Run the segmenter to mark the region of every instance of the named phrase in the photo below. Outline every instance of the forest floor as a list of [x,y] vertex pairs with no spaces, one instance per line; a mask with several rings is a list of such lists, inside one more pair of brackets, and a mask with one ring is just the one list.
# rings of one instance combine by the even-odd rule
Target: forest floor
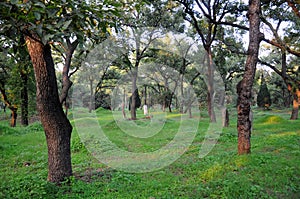
[[[197,134],[183,155],[173,162],[155,171],[138,173],[123,171],[112,166],[101,163],[101,156],[97,158],[97,151],[93,151],[83,143],[81,137],[89,132],[77,132],[80,127],[73,130],[71,147],[74,176],[71,180],[71,186],[65,185],[58,187],[46,181],[47,177],[47,148],[42,126],[38,121],[26,127],[9,128],[7,120],[0,120],[0,198],[116,198],[143,198],[147,199],[162,198],[287,198],[300,198],[300,120],[293,121],[289,120],[289,110],[272,110],[266,111],[254,109],[254,118],[253,133],[251,138],[252,150],[251,155],[237,155],[237,144],[236,111],[233,109],[230,115],[230,127],[223,128],[215,147],[205,156],[199,159],[199,152],[209,124],[207,114],[201,113]],[[183,119],[179,113],[168,113],[162,122],[162,128],[157,128],[159,132],[150,138],[140,138],[124,133],[117,121],[122,119],[113,117],[110,111],[104,110],[96,110],[93,115],[104,133],[118,148],[135,153],[149,153],[154,152],[166,145],[175,138]],[[139,109],[137,121],[122,121],[123,127],[127,125],[147,126],[151,120],[143,116]],[[89,121],[77,118],[71,113],[69,117],[73,125],[79,124],[86,124],[86,129],[90,129]],[[82,110],[82,114],[89,116],[86,110]],[[5,119],[2,112],[0,118]]]

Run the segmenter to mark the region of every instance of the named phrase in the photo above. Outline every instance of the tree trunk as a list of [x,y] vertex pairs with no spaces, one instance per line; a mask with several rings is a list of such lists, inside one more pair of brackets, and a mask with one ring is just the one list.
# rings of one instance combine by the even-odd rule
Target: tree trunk
[[220,104],[222,108],[223,106],[222,113],[222,126],[224,127],[228,127],[229,125],[229,114],[228,110],[226,106],[226,94],[225,90],[227,90],[225,85],[225,89],[223,95],[220,96]]
[[17,113],[17,108],[13,107],[10,108],[11,112],[11,117],[10,126],[12,127],[16,127]]
[[28,124],[28,80],[27,69],[26,72],[23,72],[21,71],[22,86],[21,91],[21,123],[23,126],[27,126]]
[[48,181],[59,184],[72,175],[70,143],[72,127],[69,121],[64,113],[59,99],[56,79],[54,65],[51,53],[50,45],[43,45],[40,40],[35,34],[31,36],[26,36],[26,43],[34,69],[36,84],[37,107],[42,124],[44,128],[48,150]]
[[28,75],[29,77],[28,69],[28,65],[26,64],[29,64],[30,58],[27,52],[25,44],[25,39],[23,35],[21,35],[20,40],[20,52],[21,60],[24,64],[24,66],[22,66],[23,64],[20,65],[20,75],[22,84],[21,89],[21,123],[23,126],[27,126],[28,124]]
[[207,99],[208,107],[208,113],[210,117],[210,122],[216,122],[216,118],[214,110],[214,69],[212,55],[211,48],[207,49],[208,63],[208,76],[207,74],[208,81],[207,85],[208,89],[208,95]]
[[8,107],[11,111],[11,118],[10,125],[11,127],[15,127],[16,126],[17,112],[17,106],[14,105],[9,101],[5,91],[5,85],[4,81],[1,81],[0,84],[0,91],[5,104],[4,108],[4,112],[6,112],[6,107]]
[[[67,41],[67,46],[68,48],[66,53],[65,62],[63,69],[62,76],[62,87],[61,94],[59,97],[60,103],[63,104],[65,103],[65,105],[67,104],[67,99],[69,90],[71,87],[73,83],[72,82],[70,79],[69,72],[70,70],[72,57],[75,50],[79,43],[78,39],[77,41],[76,39],[72,44],[68,38]],[[66,116],[68,113],[68,108],[69,107],[65,106],[66,109]]]
[[245,66],[245,72],[243,78],[237,86],[238,100],[237,110],[238,116],[237,122],[238,138],[238,154],[246,154],[251,152],[251,143],[250,143],[252,123],[251,112],[251,94],[258,58],[259,48],[259,44],[261,40],[261,34],[259,30],[260,22],[259,14],[260,12],[260,0],[249,0],[249,9],[248,13],[250,25],[249,32],[249,40],[248,54]]
[[123,119],[126,119],[125,104],[126,106],[126,90],[124,87],[124,90],[122,102],[122,111]]
[[227,108],[225,107],[222,113],[222,117],[223,121],[222,120],[223,126],[224,127],[228,127],[229,125],[229,113]]
[[90,85],[90,92],[89,107],[89,113],[91,113],[93,109],[94,105],[93,107],[93,102],[94,94],[93,96],[94,92],[93,85],[93,80],[94,79],[90,78],[90,83],[89,81]]
[[147,87],[148,86],[144,85],[144,105],[147,105]]
[[296,91],[293,95],[293,106],[292,113],[290,118],[291,120],[295,120],[298,119],[299,106],[300,100],[300,89],[296,89]]
[[171,114],[172,110],[172,101],[173,95],[170,95],[169,104],[168,105],[169,111]]
[[183,86],[184,82],[183,83],[184,79],[184,75],[182,74],[180,74],[180,96],[181,94],[180,101],[180,106],[179,111],[182,115],[184,112],[184,98],[185,100],[184,95],[184,90]]
[[136,109],[137,107],[136,108],[137,93],[138,95],[137,90],[137,86],[136,84],[138,72],[138,68],[136,67],[132,69],[132,90],[131,103],[130,110],[131,114],[131,118],[132,120],[136,120],[137,119],[136,116]]
[[67,97],[63,104],[65,108],[65,115],[68,116],[68,112],[70,105],[68,101],[68,99]]

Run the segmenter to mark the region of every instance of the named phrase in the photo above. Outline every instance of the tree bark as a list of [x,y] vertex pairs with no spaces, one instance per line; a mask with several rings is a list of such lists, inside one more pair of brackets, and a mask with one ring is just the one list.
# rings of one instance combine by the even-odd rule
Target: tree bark
[[251,93],[255,74],[257,61],[258,61],[259,45],[262,38],[262,35],[259,30],[260,22],[259,14],[260,12],[260,0],[249,0],[249,8],[248,15],[250,24],[249,35],[249,39],[248,54],[245,66],[245,72],[243,78],[237,86],[238,100],[237,110],[238,116],[237,122],[238,138],[238,154],[247,154],[251,152],[251,143],[250,143],[252,123],[251,112]]
[[136,67],[132,69],[132,90],[131,103],[130,107],[131,117],[132,120],[136,120],[137,119],[136,116],[136,109],[137,107],[136,108],[137,93],[138,95],[136,80],[137,82],[138,68]]
[[208,61],[208,76],[207,74],[208,81],[207,85],[208,89],[208,96],[207,100],[208,106],[208,113],[210,117],[210,122],[216,122],[216,118],[214,108],[214,68],[213,64],[212,53],[210,47],[209,47],[207,51]]
[[223,127],[228,127],[229,125],[229,113],[227,108],[224,108],[223,113],[222,111],[222,116],[223,120],[222,123]]
[[295,93],[293,93],[293,106],[292,113],[290,119],[293,120],[297,120],[298,118],[299,107],[300,101],[300,89],[296,89]]
[[[65,59],[65,63],[63,68],[62,77],[62,89],[61,94],[59,98],[61,104],[66,103],[68,95],[68,92],[72,85],[73,84],[71,80],[70,79],[69,73],[71,65],[71,62],[73,54],[79,43],[78,39],[77,41],[76,39],[72,44],[68,38],[67,40],[67,50]],[[67,109],[66,112],[67,114]]]
[[50,45],[44,45],[36,35],[32,35],[28,34],[25,38],[27,47],[29,52],[34,69],[36,84],[36,89],[37,107],[42,124],[44,128],[48,150],[48,181],[59,184],[72,175],[70,142],[72,127],[69,121],[63,111],[59,98],[53,60],[52,58]]
[[16,127],[17,113],[17,108],[13,107],[11,109],[10,107],[11,113],[11,117],[10,126],[12,127]]
[[[180,79],[179,77],[180,81],[180,96],[181,94],[180,102],[180,106],[179,111],[182,115],[184,112],[184,98],[185,100],[184,95],[184,90],[183,86],[184,82],[183,83],[184,79],[184,76],[183,71],[184,71],[182,68],[181,72],[182,72],[180,75]],[[184,65],[185,63],[182,64]],[[182,67],[183,68],[184,66],[182,66]]]

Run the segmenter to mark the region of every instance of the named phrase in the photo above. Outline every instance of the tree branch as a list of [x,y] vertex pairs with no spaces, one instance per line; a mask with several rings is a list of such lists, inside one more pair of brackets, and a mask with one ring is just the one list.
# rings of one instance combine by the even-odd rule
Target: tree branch
[[300,19],[300,13],[295,4],[295,3],[289,0],[286,0],[288,4],[292,9],[296,16],[298,16]]

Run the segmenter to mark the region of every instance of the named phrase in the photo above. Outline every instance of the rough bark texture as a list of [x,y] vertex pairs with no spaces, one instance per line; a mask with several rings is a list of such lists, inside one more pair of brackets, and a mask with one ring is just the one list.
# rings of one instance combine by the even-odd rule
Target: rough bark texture
[[245,72],[243,78],[237,86],[238,100],[237,110],[238,114],[237,124],[238,136],[238,154],[246,154],[251,152],[251,146],[250,142],[252,125],[251,118],[251,92],[253,84],[255,74],[256,66],[258,60],[259,46],[262,36],[259,30],[260,22],[259,14],[260,12],[260,0],[249,0],[249,8],[248,15],[250,24],[249,35],[249,40],[250,38],[248,49],[248,54],[245,66]]
[[37,109],[38,109],[40,118],[45,132],[48,150],[48,168],[49,166],[48,177],[48,181],[58,184],[65,180],[72,175],[70,142],[72,127],[69,121],[65,115],[59,100],[57,85],[53,60],[52,58],[50,46],[42,44],[36,36],[26,36],[26,43],[34,69],[36,84]]

